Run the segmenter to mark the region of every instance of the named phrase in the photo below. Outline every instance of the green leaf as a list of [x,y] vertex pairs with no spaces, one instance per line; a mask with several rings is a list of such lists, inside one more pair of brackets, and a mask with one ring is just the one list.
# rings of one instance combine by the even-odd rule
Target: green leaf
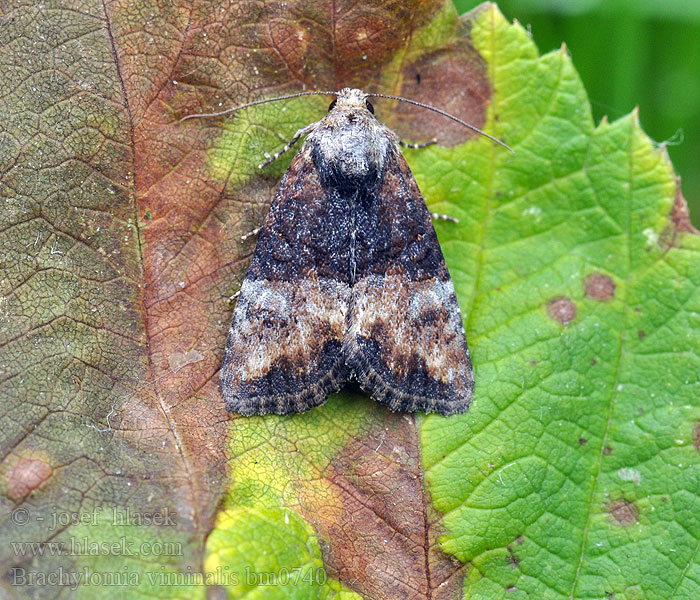
[[[466,596],[484,598],[693,598],[700,593],[696,555],[700,536],[698,440],[700,349],[700,243],[684,222],[674,219],[682,200],[663,148],[655,148],[640,128],[636,114],[594,128],[580,82],[565,51],[538,57],[531,39],[520,26],[508,24],[493,7],[476,13],[471,32],[476,49],[487,59],[495,91],[491,106],[492,130],[516,149],[513,157],[487,147],[469,148],[444,174],[421,176],[422,189],[444,199],[469,227],[459,232],[441,228],[444,250],[463,276],[457,289],[466,317],[477,377],[476,402],[469,414],[447,420],[429,416],[421,432],[428,490],[448,532],[442,537],[442,548],[472,566],[465,580]],[[473,191],[467,201],[452,189],[465,189],[465,181]],[[438,162],[452,160],[445,151],[436,151]]]
[[[17,597],[203,598],[207,596],[305,598],[696,598],[700,594],[699,545],[700,246],[665,152],[643,134],[636,115],[594,126],[585,93],[565,51],[540,56],[524,28],[506,22],[493,4],[458,19],[450,3],[279,3],[95,2],[4,3],[0,29],[0,124],[0,291],[0,476],[4,580]],[[224,411],[216,380],[232,310],[228,301],[243,277],[254,245],[239,238],[260,224],[289,156],[259,172],[257,165],[302,126],[324,114],[327,99],[309,98],[251,109],[232,118],[177,122],[181,116],[302,89],[350,86],[403,95],[441,107],[505,140],[515,155],[427,111],[378,99],[375,114],[410,142],[438,137],[440,144],[406,155],[431,209],[458,217],[461,222],[436,224],[463,311],[476,371],[475,401],[468,414],[449,418],[393,414],[360,395],[340,393],[316,410],[289,417],[231,418]],[[251,576],[265,573],[272,585],[250,585]],[[93,553],[62,551],[82,540]],[[289,583],[289,573],[314,576]]]

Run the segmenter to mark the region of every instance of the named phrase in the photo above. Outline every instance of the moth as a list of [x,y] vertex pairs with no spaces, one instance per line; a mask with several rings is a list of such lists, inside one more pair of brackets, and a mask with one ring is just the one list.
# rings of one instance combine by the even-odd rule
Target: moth
[[187,118],[225,114],[263,102],[310,94],[335,95],[324,118],[299,130],[287,146],[264,164],[271,162],[303,136],[308,136],[281,181],[259,235],[253,258],[240,290],[226,344],[219,384],[228,410],[242,415],[299,413],[320,405],[350,379],[392,411],[421,411],[449,415],[468,411],[473,393],[474,375],[461,314],[454,290],[426,204],[399,147],[400,137],[375,118],[370,97],[396,98],[437,111],[506,146],[497,139],[439,109],[407,99],[348,88],[335,92],[307,92],[258,101],[218,113],[191,115]]

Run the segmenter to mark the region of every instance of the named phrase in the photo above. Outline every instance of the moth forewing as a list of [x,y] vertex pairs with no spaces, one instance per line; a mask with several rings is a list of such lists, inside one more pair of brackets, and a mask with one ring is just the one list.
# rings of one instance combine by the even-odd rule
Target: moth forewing
[[460,310],[427,207],[400,149],[398,136],[375,118],[367,94],[355,88],[338,91],[326,117],[303,130],[309,135],[281,181],[261,231],[251,265],[242,286],[229,331],[220,377],[221,389],[228,409],[238,414],[295,413],[317,406],[352,378],[376,400],[396,411],[425,411],[448,415],[468,410],[472,397],[474,378]]

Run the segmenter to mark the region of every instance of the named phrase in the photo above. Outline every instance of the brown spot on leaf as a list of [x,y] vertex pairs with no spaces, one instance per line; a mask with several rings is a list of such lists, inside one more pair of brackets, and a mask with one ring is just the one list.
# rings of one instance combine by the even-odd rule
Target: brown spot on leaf
[[585,292],[588,297],[600,301],[606,301],[613,298],[616,287],[611,278],[600,273],[593,273],[586,278],[585,285]]
[[699,233],[690,220],[688,208],[687,204],[682,194],[680,183],[680,178],[676,178],[676,191],[673,205],[669,217],[670,224],[664,229],[659,238],[659,245],[663,248],[675,245],[677,236],[684,233],[698,234]]
[[[403,70],[403,82],[398,95],[435,106],[479,128],[483,127],[492,92],[483,60],[473,48],[465,44],[441,49],[406,65]],[[436,138],[440,144],[452,147],[478,135],[468,129],[450,122],[432,111],[408,104],[399,102],[387,124],[396,130],[400,136],[413,141],[425,141]],[[421,73],[420,83],[411,74],[417,71]]]
[[610,455],[612,452],[612,448],[609,446],[605,446],[602,450],[604,455]]
[[696,421],[695,426],[693,432],[693,443],[696,449],[696,450],[700,451],[700,421]]
[[638,337],[639,339],[643,339],[646,335],[645,331],[641,330],[639,330],[638,333]]
[[[359,3],[352,0],[342,0],[327,4],[335,14],[321,17],[321,24],[330,17],[335,19],[336,30],[333,34],[335,47],[335,61],[336,89],[348,85],[367,86],[368,74],[379,73],[382,66],[395,56],[395,52],[405,48],[414,31],[427,23],[434,17],[437,4],[413,0],[394,4],[378,3]],[[425,81],[425,74],[419,67],[414,67],[408,76],[415,82],[415,71],[421,72],[421,81]],[[314,3],[298,2],[299,6],[306,11],[308,5]],[[328,48],[328,44],[317,44],[323,52]],[[393,93],[386,90],[375,90],[387,93]],[[289,19],[284,8],[285,19]]]
[[14,501],[20,501],[36,490],[52,476],[53,472],[53,467],[43,458],[36,456],[24,456],[16,460],[9,468],[5,476],[5,487],[7,497]]
[[596,359],[592,359],[590,363],[592,365],[590,366],[595,366],[597,364],[597,360]]
[[579,444],[582,446],[586,444],[587,444],[587,439],[583,437],[579,438]]
[[521,535],[516,538],[516,542],[521,545],[524,543],[524,539],[522,535]]
[[568,297],[556,297],[547,304],[547,311],[550,317],[565,325],[569,324],[576,316],[577,311],[576,306]]
[[691,223],[687,203],[682,194],[679,177],[677,178],[676,187],[676,192],[674,202],[671,213],[671,220],[676,231],[681,232],[699,233]]
[[639,515],[639,511],[637,507],[626,499],[622,498],[612,502],[607,508],[610,515],[614,522],[621,525],[626,526],[636,523]]
[[329,480],[342,494],[341,514],[321,514],[316,510],[304,515],[330,543],[323,547],[324,560],[333,575],[364,597],[377,598],[423,598],[446,599],[460,597],[466,566],[453,557],[442,552],[436,540],[446,532],[440,527],[440,521],[424,491],[414,418],[390,413],[378,406],[372,415],[378,420],[376,426],[364,436],[353,440],[331,462],[327,470]]
[[519,564],[519,560],[518,556],[514,553],[511,546],[508,546],[507,549],[509,553],[507,560],[510,566],[515,569],[518,568]]

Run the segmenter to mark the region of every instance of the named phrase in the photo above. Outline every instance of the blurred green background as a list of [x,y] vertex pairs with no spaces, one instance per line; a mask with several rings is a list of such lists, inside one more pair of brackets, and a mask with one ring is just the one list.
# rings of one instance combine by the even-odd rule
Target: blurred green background
[[[509,20],[517,19],[523,26],[530,28],[535,42],[542,54],[559,48],[564,41],[588,93],[596,123],[605,115],[612,121],[628,113],[637,105],[640,110],[640,121],[647,134],[658,143],[666,142],[669,155],[681,180],[683,193],[688,202],[692,223],[700,229],[700,0],[500,0],[497,5]],[[454,0],[459,13],[466,12],[482,2],[469,0]]]

